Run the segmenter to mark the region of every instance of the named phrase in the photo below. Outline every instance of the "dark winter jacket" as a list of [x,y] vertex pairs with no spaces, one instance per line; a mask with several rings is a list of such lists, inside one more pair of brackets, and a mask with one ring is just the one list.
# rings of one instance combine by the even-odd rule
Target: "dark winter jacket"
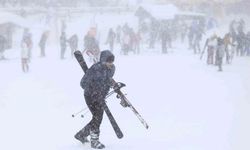
[[115,66],[114,65],[110,68],[108,68],[105,64],[105,62],[107,62],[111,59],[115,60],[114,59],[114,56],[110,51],[106,50],[101,52],[100,61],[89,68],[86,73],[81,80],[81,86],[84,90],[84,95],[89,96],[91,96],[94,101],[97,101],[104,100],[104,99],[108,93],[110,88],[112,84],[112,78],[114,74],[115,70]]

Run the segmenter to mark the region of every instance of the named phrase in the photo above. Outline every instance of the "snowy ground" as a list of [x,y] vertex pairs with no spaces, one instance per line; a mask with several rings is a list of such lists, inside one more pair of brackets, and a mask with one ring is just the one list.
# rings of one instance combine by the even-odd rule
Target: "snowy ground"
[[[207,66],[189,51],[178,47],[174,52],[167,55],[153,54],[146,54],[138,56],[132,54],[128,57],[117,55],[116,61],[117,71],[115,77],[117,81],[125,82],[128,86],[123,90],[128,93],[128,97],[149,124],[150,128],[146,131],[131,111],[120,106],[118,100],[114,97],[110,98],[108,104],[125,136],[121,141],[117,139],[105,115],[101,130],[101,139],[106,145],[108,149],[158,149],[181,150],[211,150],[248,149],[249,130],[250,120],[248,116],[249,112],[250,84],[249,77],[250,73],[249,66],[250,62],[249,58],[236,58],[233,65],[226,65],[220,74],[214,66]],[[70,115],[86,106],[83,99],[82,91],[79,85],[79,80],[83,74],[76,61],[68,56],[66,60],[62,61],[53,57],[43,58],[36,57],[32,59],[30,72],[26,74],[22,73],[19,59],[8,60],[0,62],[1,73],[0,98],[0,116],[1,120],[0,137],[0,149],[9,150],[22,149],[29,150],[34,149],[49,150],[90,149],[89,145],[83,146],[73,138],[74,134],[90,120],[90,113],[83,118],[78,117],[73,119]]]
[[[123,89],[129,99],[149,124],[150,128],[146,130],[130,110],[122,107],[114,96],[108,100],[108,104],[125,136],[122,140],[117,139],[106,116],[101,127],[101,140],[108,150],[135,150],[144,149],[149,150],[153,149],[160,150],[236,150],[249,149],[250,127],[249,113],[250,103],[250,80],[249,57],[236,58],[232,65],[224,65],[224,72],[217,72],[217,68],[213,66],[208,66],[190,51],[183,46],[177,46],[168,55],[162,55],[156,51],[148,51],[140,55],[122,56],[115,50],[116,58],[115,63],[116,69],[115,80],[126,83],[127,87]],[[71,59],[68,52],[65,60],[61,61],[59,57],[59,51],[57,46],[50,44],[47,50],[48,56],[40,59],[37,47],[34,48],[33,58],[30,65],[31,71],[25,74],[21,70],[21,63],[19,59],[19,50],[10,50],[5,53],[8,60],[0,62],[1,76],[0,83],[0,149],[5,150],[72,150],[91,149],[89,145],[82,145],[73,138],[74,134],[88,122],[91,116],[87,114],[85,118],[77,117],[72,119],[71,114],[86,107],[83,97],[83,92],[79,86],[79,82],[83,74],[75,59]],[[37,27],[30,31],[37,31],[41,28]],[[34,37],[37,41],[38,37]]]

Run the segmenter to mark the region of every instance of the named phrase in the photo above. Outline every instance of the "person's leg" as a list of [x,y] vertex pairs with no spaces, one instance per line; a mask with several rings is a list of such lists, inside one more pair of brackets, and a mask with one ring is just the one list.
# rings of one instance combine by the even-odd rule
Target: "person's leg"
[[207,58],[207,64],[208,66],[211,62],[211,57],[209,52],[208,51]]
[[22,71],[25,72],[25,68],[24,59],[22,57],[21,63],[22,67]]
[[220,58],[222,57],[218,58],[218,64],[219,70],[217,71],[222,71],[222,58]]
[[106,147],[101,143],[100,143],[99,139],[100,131],[100,126],[103,118],[103,114],[104,112],[100,103],[96,102],[93,102],[93,101],[92,97],[84,95],[85,99],[87,105],[89,109],[92,114],[92,118],[90,122],[81,130],[75,135],[75,138],[79,140],[83,143],[84,143],[88,142],[87,137],[88,136],[90,135],[91,137],[91,147],[94,148],[102,148]]
[[30,72],[29,71],[28,58],[26,60],[25,66],[26,64],[26,72]]
[[90,124],[90,135],[91,147],[97,149],[101,149],[105,148],[105,145],[100,142],[99,140],[100,130],[100,126],[103,118],[103,114],[104,112],[102,107],[100,103],[94,103],[90,108],[90,110],[93,116],[91,121]]
[[64,59],[64,54],[66,50],[66,48],[65,47],[61,47],[61,57],[59,58]]
[[40,47],[41,51],[41,57],[44,57],[45,55],[45,47],[43,46]]
[[214,49],[211,49],[211,64],[214,64]]
[[[92,115],[92,119],[89,124],[90,128],[89,132],[91,137],[90,142],[91,140],[91,146],[92,148],[101,149],[106,147],[99,141],[100,130],[100,126],[103,118],[104,111],[101,104],[100,104],[97,99],[97,102],[93,102],[93,99],[89,97],[85,96],[87,105],[88,105],[91,112],[93,116]],[[101,101],[103,100],[98,100]]]

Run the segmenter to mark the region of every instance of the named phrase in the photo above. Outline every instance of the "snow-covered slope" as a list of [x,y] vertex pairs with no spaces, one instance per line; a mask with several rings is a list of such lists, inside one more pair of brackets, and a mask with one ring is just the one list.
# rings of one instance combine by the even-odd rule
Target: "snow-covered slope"
[[[115,77],[117,81],[125,82],[127,86],[123,91],[127,93],[130,100],[150,125],[149,131],[145,129],[130,110],[123,108],[114,96],[107,101],[125,136],[121,141],[116,138],[107,118],[105,116],[101,129],[101,139],[106,145],[108,149],[163,149],[180,150],[195,149],[199,150],[218,149],[222,150],[237,149],[243,145],[248,146],[246,141],[249,137],[249,109],[249,96],[250,83],[248,79],[250,73],[248,68],[250,63],[248,58],[237,58],[233,64],[224,67],[225,72],[217,73],[215,66],[207,66],[187,50],[177,49],[174,53],[167,55],[142,55],[138,56],[132,55],[128,57],[117,55],[116,61],[117,71]],[[35,149],[60,150],[77,149],[89,149],[89,145],[83,146],[74,139],[73,135],[89,121],[91,116],[87,114],[85,118],[77,117],[72,119],[71,114],[86,107],[83,97],[83,93],[79,85],[79,81],[83,74],[76,61],[70,58],[63,61],[51,58],[42,58],[34,57],[31,63],[31,70],[28,74],[21,73],[20,60],[9,60],[1,62],[0,109],[1,123],[0,148],[7,150],[24,149],[28,150]]]
[[[149,150],[153,149],[166,150],[230,150],[249,149],[250,121],[249,117],[250,83],[249,79],[250,73],[249,67],[250,61],[249,57],[236,57],[232,65],[225,65],[222,72],[217,72],[217,68],[213,66],[208,66],[184,46],[177,45],[168,55],[161,55],[157,49],[151,51],[147,50],[140,55],[129,54],[129,56],[122,56],[116,48],[115,52],[116,57],[115,61],[116,69],[115,79],[128,84],[123,90],[128,98],[148,123],[150,127],[147,131],[131,111],[120,106],[119,102],[113,95],[107,102],[125,136],[122,140],[117,139],[108,120],[105,115],[101,128],[101,140],[108,150],[137,150],[142,149]],[[53,39],[49,40],[46,58],[40,58],[37,43],[43,28],[38,25],[42,22],[36,22],[38,18],[34,18],[34,27],[30,29],[33,33],[34,41],[33,57],[30,64],[30,73],[22,73],[21,68],[19,41],[21,31],[15,38],[16,42],[15,49],[6,51],[6,56],[10,60],[0,61],[0,150],[74,150],[91,149],[89,145],[82,145],[72,137],[79,130],[92,118],[89,112],[83,117],[71,118],[72,114],[86,107],[81,89],[79,83],[83,73],[75,59],[71,59],[69,49],[64,60],[59,59],[59,48]],[[107,28],[118,23],[105,20],[114,20],[111,15],[105,16],[96,16],[98,25],[103,39],[106,38]],[[83,16],[68,24],[68,28],[72,27],[79,29],[77,33],[82,38],[86,32],[89,22],[85,21],[81,22]],[[115,18],[122,20],[122,24],[132,16],[122,18],[117,15]],[[102,39],[102,50],[107,47]],[[55,31],[51,31],[53,35],[57,35]]]

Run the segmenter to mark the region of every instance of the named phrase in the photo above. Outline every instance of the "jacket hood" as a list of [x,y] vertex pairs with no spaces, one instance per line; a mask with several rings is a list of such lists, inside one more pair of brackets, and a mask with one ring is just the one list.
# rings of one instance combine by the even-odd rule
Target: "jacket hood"
[[113,62],[114,60],[114,56],[111,51],[107,50],[105,50],[101,52],[100,57],[100,62]]

